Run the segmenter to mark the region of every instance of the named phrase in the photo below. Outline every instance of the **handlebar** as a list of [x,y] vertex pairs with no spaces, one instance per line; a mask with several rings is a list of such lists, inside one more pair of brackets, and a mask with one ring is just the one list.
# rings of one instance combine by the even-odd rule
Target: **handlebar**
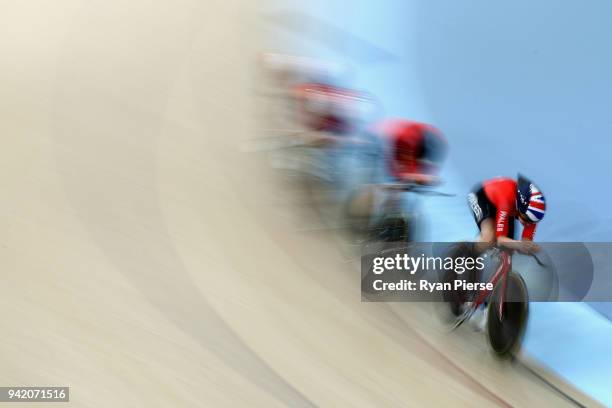
[[408,183],[396,182],[394,183],[391,182],[387,183],[379,183],[375,185],[381,188],[406,192],[412,192],[426,195],[439,196],[451,197],[456,196],[456,194],[448,193],[441,192],[429,189],[428,186],[418,184],[414,183]]
[[[547,267],[547,264],[546,264],[539,258],[537,254],[533,253],[529,254],[522,254],[532,257],[540,267]],[[489,251],[495,253],[493,254],[498,255],[502,253],[500,252],[507,252],[511,253],[514,252],[507,249],[502,249],[498,247],[490,247]]]
[[547,265],[541,261],[539,257],[535,254],[529,254],[529,256],[533,257],[537,264],[542,267],[547,267]]

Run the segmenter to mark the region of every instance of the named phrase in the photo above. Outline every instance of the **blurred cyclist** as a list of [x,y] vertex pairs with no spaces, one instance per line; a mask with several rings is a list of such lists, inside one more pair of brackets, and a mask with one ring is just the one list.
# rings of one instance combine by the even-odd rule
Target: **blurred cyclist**
[[[476,222],[480,230],[479,244],[477,249],[481,251],[491,246],[496,245],[529,254],[539,251],[540,247],[532,242],[534,237],[537,223],[543,219],[546,208],[545,199],[540,189],[527,178],[519,174],[518,179],[500,177],[485,181],[477,185],[468,196],[468,202]],[[523,225],[522,239],[519,241],[515,239],[515,221],[516,217]]]
[[314,144],[324,145],[335,142],[349,139],[355,132],[359,117],[359,107],[371,102],[363,95],[357,91],[338,87],[329,84],[312,82],[298,84],[292,87],[292,96],[295,103],[298,122],[308,130],[313,132]]
[[274,53],[264,53],[261,60],[265,68],[281,89],[280,97],[286,97],[287,107],[289,107],[289,118],[301,128],[292,133],[301,144],[313,147],[327,147],[340,142],[349,142],[360,143],[360,139],[356,137],[357,129],[377,107],[372,97],[366,93],[340,86],[348,74],[348,68],[342,64],[300,56]]
[[[378,123],[370,130],[385,146],[381,162],[387,175],[380,182],[391,179],[392,183],[409,184],[418,184],[428,186],[439,184],[441,180],[439,176],[439,172],[447,153],[447,142],[442,132],[429,124],[403,119],[388,119]],[[386,183],[379,184],[373,183],[362,187],[358,193],[352,197],[347,210],[349,216],[354,219],[363,219],[362,224],[369,226],[376,224],[378,219],[397,209],[405,208],[408,203],[400,201],[406,196],[398,193],[402,191],[385,188]],[[413,212],[417,203],[413,202],[410,206]]]

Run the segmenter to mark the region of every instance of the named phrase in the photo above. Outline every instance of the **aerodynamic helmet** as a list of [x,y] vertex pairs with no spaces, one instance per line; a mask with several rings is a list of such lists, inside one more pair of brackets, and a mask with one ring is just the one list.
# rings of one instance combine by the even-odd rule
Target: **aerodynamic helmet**
[[518,211],[531,221],[532,223],[536,223],[543,219],[546,209],[546,203],[542,192],[533,182],[523,175],[518,174],[517,188],[516,203]]

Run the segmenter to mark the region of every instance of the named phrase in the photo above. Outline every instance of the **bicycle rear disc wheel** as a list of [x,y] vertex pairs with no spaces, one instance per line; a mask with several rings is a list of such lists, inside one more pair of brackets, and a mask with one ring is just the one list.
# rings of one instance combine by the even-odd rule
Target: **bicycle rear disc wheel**
[[498,314],[499,304],[503,288],[503,279],[498,282],[490,298],[488,307],[487,328],[489,342],[493,351],[500,357],[504,358],[516,353],[520,347],[521,342],[527,323],[529,305],[527,287],[522,277],[513,271],[508,274],[506,292],[504,299],[502,319]]

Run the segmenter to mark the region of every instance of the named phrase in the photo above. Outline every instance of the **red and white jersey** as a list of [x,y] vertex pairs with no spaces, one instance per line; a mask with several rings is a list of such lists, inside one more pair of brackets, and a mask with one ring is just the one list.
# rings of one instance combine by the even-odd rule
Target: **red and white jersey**
[[[483,187],[485,194],[491,203],[495,206],[497,211],[495,220],[496,236],[507,236],[508,234],[510,223],[513,222],[518,215],[518,211],[516,206],[517,190],[517,183],[513,178],[500,177],[483,182]],[[524,224],[522,235],[523,239],[533,240],[536,228],[536,223]]]

